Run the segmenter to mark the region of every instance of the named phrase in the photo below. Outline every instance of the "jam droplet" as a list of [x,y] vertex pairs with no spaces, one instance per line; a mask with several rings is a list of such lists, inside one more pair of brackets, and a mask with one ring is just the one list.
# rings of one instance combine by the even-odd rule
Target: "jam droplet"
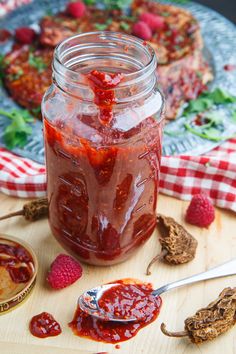
[[52,315],[46,312],[42,312],[41,314],[35,316],[31,319],[29,327],[30,329],[31,334],[39,338],[44,338],[58,335],[62,332],[61,329],[60,324],[56,321]]
[[224,65],[224,70],[227,71],[232,71],[236,70],[236,65],[231,64],[228,64]]

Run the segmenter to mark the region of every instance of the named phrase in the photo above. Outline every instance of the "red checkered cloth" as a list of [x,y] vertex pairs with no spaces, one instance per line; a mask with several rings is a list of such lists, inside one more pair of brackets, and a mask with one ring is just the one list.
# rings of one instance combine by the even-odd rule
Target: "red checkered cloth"
[[[164,194],[186,200],[190,200],[192,196],[197,193],[205,193],[210,196],[216,206],[236,211],[236,139],[231,139],[207,154],[203,156],[170,156],[162,158],[160,188],[160,192]],[[46,195],[46,180],[45,167],[34,162],[28,159],[17,156],[2,148],[0,151],[0,191],[9,195],[26,198],[31,197],[40,197]]]
[[[161,170],[160,191],[165,194],[185,200],[190,200],[193,194],[205,192],[209,195],[217,206],[236,211],[236,139],[231,139],[206,155],[197,157],[193,156],[163,157],[162,162]],[[4,149],[0,149],[0,191],[9,195],[26,198],[31,197],[40,197],[46,195],[46,180],[45,167],[25,158],[19,157]],[[4,14],[18,5],[30,2],[30,0],[1,0],[0,5],[0,16]]]

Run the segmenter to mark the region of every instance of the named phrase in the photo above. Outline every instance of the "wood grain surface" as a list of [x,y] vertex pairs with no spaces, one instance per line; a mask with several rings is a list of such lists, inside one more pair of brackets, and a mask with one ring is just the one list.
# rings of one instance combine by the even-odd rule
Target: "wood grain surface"
[[[16,236],[27,241],[35,249],[39,262],[39,271],[36,287],[28,301],[11,313],[0,316],[0,354],[81,354],[105,352],[119,354],[216,354],[220,353],[231,354],[236,353],[236,327],[214,341],[198,346],[192,344],[186,339],[177,339],[165,337],[160,331],[160,322],[165,322],[170,330],[179,330],[183,328],[184,319],[216,298],[221,290],[227,286],[236,286],[236,276],[201,283],[169,292],[163,295],[163,306],[159,318],[153,323],[139,332],[136,337],[129,341],[120,343],[121,347],[118,351],[113,345],[101,343],[77,337],[72,333],[67,324],[72,319],[78,296],[86,289],[102,283],[125,277],[132,277],[151,282],[157,287],[207,269],[236,256],[236,223],[235,214],[221,210],[217,210],[216,220],[208,230],[186,225],[187,229],[196,237],[199,243],[196,258],[188,264],[179,266],[170,266],[162,264],[155,264],[151,276],[147,277],[144,272],[149,261],[160,249],[155,232],[142,249],[129,260],[122,264],[110,267],[96,267],[84,265],[83,277],[73,285],[61,291],[54,291],[48,288],[45,279],[48,268],[55,256],[63,251],[51,234],[46,219],[30,224],[20,217],[0,222],[0,232]],[[43,311],[47,311],[53,314],[62,326],[63,332],[59,337],[40,339],[33,337],[28,330],[28,325],[31,317]],[[187,203],[163,196],[159,197],[158,211],[166,215],[172,216],[182,223]],[[23,205],[24,201],[0,195],[0,214],[15,211]]]

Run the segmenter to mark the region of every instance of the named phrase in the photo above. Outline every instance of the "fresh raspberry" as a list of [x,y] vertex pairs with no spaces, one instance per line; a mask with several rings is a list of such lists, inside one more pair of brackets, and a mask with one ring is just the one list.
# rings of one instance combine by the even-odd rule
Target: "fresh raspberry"
[[34,40],[36,36],[36,34],[34,30],[28,27],[19,27],[21,28],[17,28],[15,32],[15,37],[17,41],[23,44],[31,44]]
[[85,4],[83,2],[79,1],[75,2],[73,2],[68,4],[67,9],[67,13],[71,16],[75,18],[81,18],[85,14],[86,8]]
[[148,25],[144,22],[142,21],[138,21],[140,22],[135,23],[133,27],[133,34],[138,37],[144,40],[150,40],[152,36],[152,32]]
[[51,265],[51,267],[47,277],[47,280],[53,289],[61,289],[66,287],[72,284],[82,276],[82,268],[79,262],[72,258],[71,256],[63,254],[59,254],[56,258]]
[[165,25],[165,21],[163,17],[161,16],[155,15],[151,13],[147,12],[148,13],[143,13],[141,14],[139,19],[147,24],[148,26],[152,31],[159,30],[163,29]]
[[200,227],[206,227],[208,226],[214,221],[215,217],[215,211],[211,201],[210,200],[206,195],[200,194],[196,194],[198,195],[194,195],[188,207],[186,214],[186,221],[190,223],[191,224],[196,225]]

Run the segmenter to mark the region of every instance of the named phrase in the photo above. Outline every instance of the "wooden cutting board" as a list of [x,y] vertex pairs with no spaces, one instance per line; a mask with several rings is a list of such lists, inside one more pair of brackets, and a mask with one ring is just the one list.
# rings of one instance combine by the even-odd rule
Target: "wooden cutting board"
[[[156,232],[142,249],[131,259],[120,265],[109,267],[96,267],[84,265],[84,273],[82,278],[72,286],[60,291],[54,291],[48,288],[45,280],[47,271],[52,260],[63,251],[51,234],[46,219],[30,224],[20,217],[0,222],[0,232],[19,237],[27,241],[35,249],[39,262],[39,271],[36,287],[28,301],[11,313],[0,316],[0,354],[81,354],[105,352],[117,354],[216,354],[220,353],[231,354],[236,353],[236,327],[213,341],[199,346],[193,345],[186,339],[177,339],[165,337],[160,330],[160,323],[165,322],[170,330],[183,330],[184,319],[216,298],[221,290],[227,286],[236,287],[236,276],[201,283],[170,292],[163,295],[163,306],[159,318],[153,323],[139,332],[136,337],[126,342],[120,343],[121,349],[115,349],[114,345],[99,343],[75,336],[67,325],[73,316],[78,296],[86,289],[113,280],[126,277],[132,277],[151,282],[157,287],[207,269],[230,259],[236,256],[236,223],[235,214],[221,210],[217,210],[216,219],[209,230],[186,225],[187,229],[196,237],[199,243],[196,258],[188,264],[179,266],[170,266],[162,264],[155,264],[151,276],[147,277],[144,272],[149,260],[160,251]],[[28,325],[31,317],[43,311],[51,312],[62,326],[63,332],[59,337],[40,339],[33,337],[28,330]],[[174,217],[177,221],[184,223],[183,218],[187,203],[161,195],[159,199],[158,212]],[[21,208],[24,201],[22,200],[0,195],[0,215]]]

